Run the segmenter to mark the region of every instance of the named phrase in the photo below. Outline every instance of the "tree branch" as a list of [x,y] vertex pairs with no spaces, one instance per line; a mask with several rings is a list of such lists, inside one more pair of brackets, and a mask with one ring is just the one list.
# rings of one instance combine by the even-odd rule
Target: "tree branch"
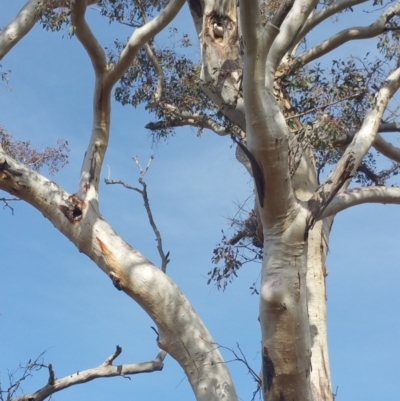
[[321,23],[332,16],[341,12],[346,9],[359,4],[367,2],[367,0],[339,0],[313,15],[307,20],[298,34],[294,43],[295,44],[300,43],[307,34],[313,29]]
[[150,39],[153,37],[168,25],[171,21],[179,12],[186,0],[171,0],[162,12],[156,17],[140,28],[135,31],[129,40],[128,43],[121,53],[119,59],[110,71],[106,79],[105,83],[108,87],[112,87],[121,77],[129,67],[140,48]]
[[287,16],[280,27],[280,31],[273,43],[267,60],[269,65],[275,70],[289,49],[295,44],[294,40],[297,34],[317,4],[319,0],[296,0],[294,3]]
[[16,198],[6,198],[2,197],[4,198],[0,198],[0,202],[3,202],[4,204],[3,209],[5,209],[7,208],[11,210],[11,214],[14,215],[14,208],[9,205],[9,202],[18,201],[20,201],[20,199]]
[[87,52],[91,60],[96,76],[100,76],[104,74],[106,70],[106,56],[103,49],[93,34],[85,19],[85,15],[87,7],[87,0],[71,0],[71,24],[73,33],[75,33],[77,37]]
[[153,361],[134,364],[127,364],[115,366],[111,364],[122,351],[121,347],[117,346],[116,352],[112,355],[101,365],[97,367],[75,373],[60,379],[55,379],[52,364],[48,365],[49,371],[49,379],[47,385],[46,385],[32,394],[26,394],[11,400],[12,401],[42,401],[44,400],[53,394],[72,386],[82,384],[100,378],[120,376],[124,377],[130,375],[160,371],[163,369],[163,361],[166,355],[165,351],[161,350]]
[[377,135],[373,143],[374,148],[381,153],[381,154],[398,163],[400,163],[400,148],[397,147],[393,145],[384,139],[381,135],[377,134]]
[[390,100],[400,86],[400,67],[391,73],[375,96],[373,104],[367,113],[360,129],[355,135],[351,143],[347,148],[339,161],[323,185],[319,187],[315,194],[308,203],[310,214],[307,222],[308,227],[312,227],[341,188],[345,185],[346,181],[353,177],[357,169],[361,164],[364,157],[374,142],[383,114]]
[[379,126],[378,131],[379,133],[394,132],[400,132],[400,123],[393,122],[395,123],[381,123]]
[[[0,31],[0,60],[31,30],[40,17],[42,12],[47,8],[57,8],[61,6],[67,6],[70,2],[67,0],[29,0],[18,13],[16,16],[5,28]],[[98,0],[87,0],[88,5],[93,4],[98,2]]]
[[294,59],[292,71],[318,58],[339,47],[348,41],[373,38],[385,32],[387,22],[395,16],[400,14],[400,4],[398,3],[388,9],[372,24],[366,27],[355,27],[348,29],[342,31],[318,45],[310,49]]
[[[266,61],[269,50],[279,32],[275,26],[269,23],[264,28],[261,23],[257,0],[240,2],[240,13],[243,36],[245,61],[243,80],[243,94],[246,116],[247,150],[251,156],[247,155],[251,163],[260,210],[261,221],[264,227],[277,222],[285,215],[293,210],[296,203],[290,177],[288,158],[288,128],[273,91],[273,69],[267,68]],[[274,193],[274,197],[265,197],[269,193]]]
[[376,186],[372,187],[368,187],[356,188],[345,191],[338,194],[335,197],[319,218],[322,219],[336,214],[351,207],[363,204],[369,203],[392,204],[400,204],[400,188],[395,187]]
[[0,189],[12,194],[29,203],[40,212],[83,253],[93,260],[103,272],[107,274],[116,288],[124,292],[138,303],[149,315],[157,325],[159,334],[158,345],[176,359],[185,372],[189,380],[198,401],[217,401],[218,389],[222,388],[230,401],[236,401],[237,397],[232,380],[220,353],[210,345],[214,340],[187,299],[177,285],[165,274],[148,260],[138,251],[125,242],[105,220],[91,202],[87,202],[75,195],[71,195],[56,184],[8,156],[0,149]]
[[157,243],[157,249],[159,253],[161,260],[161,270],[166,273],[167,266],[170,261],[169,256],[169,251],[166,255],[164,252],[162,242],[162,238],[157,226],[154,220],[149,201],[147,190],[147,185],[144,180],[144,177],[148,170],[154,158],[152,155],[150,158],[147,167],[143,171],[143,169],[136,155],[134,158],[133,158],[140,172],[139,182],[142,186],[142,190],[127,184],[123,181],[119,180],[104,179],[106,184],[117,184],[122,185],[126,188],[137,192],[141,194],[150,224],[156,237]]
[[149,123],[144,127],[151,130],[155,130],[165,128],[179,127],[188,125],[199,128],[205,128],[210,130],[220,136],[224,136],[232,134],[231,132],[226,130],[226,128],[213,120],[213,119],[199,113],[184,112],[180,112],[177,107],[163,102],[159,102],[156,106],[163,110],[167,114],[172,115],[172,120],[167,120]]

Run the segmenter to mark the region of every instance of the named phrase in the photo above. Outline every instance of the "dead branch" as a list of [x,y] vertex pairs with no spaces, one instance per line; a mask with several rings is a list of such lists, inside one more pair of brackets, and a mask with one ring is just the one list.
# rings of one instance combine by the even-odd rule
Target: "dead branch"
[[151,156],[145,169],[143,169],[136,155],[133,159],[139,169],[140,175],[138,181],[142,185],[142,189],[132,186],[128,184],[121,180],[112,180],[108,177],[104,182],[109,185],[114,184],[118,184],[123,186],[128,189],[133,190],[141,194],[150,224],[156,237],[157,243],[157,249],[159,253],[161,260],[161,269],[165,274],[167,266],[170,261],[169,257],[170,253],[169,252],[165,253],[163,249],[162,238],[157,226],[154,220],[149,201],[146,182],[144,181],[144,177],[150,167],[153,160],[154,160],[154,156]]
[[[25,394],[16,398],[6,398],[11,401],[42,401],[55,393],[75,385],[86,383],[95,379],[109,377],[120,376],[124,377],[130,375],[159,371],[163,370],[163,361],[167,353],[161,350],[156,357],[152,361],[134,364],[128,364],[115,366],[111,364],[122,351],[121,347],[117,346],[115,351],[104,363],[97,367],[75,373],[60,379],[56,379],[54,371],[50,363],[47,367],[49,370],[49,376],[48,383],[42,388],[31,394]],[[47,365],[40,364],[42,367]]]

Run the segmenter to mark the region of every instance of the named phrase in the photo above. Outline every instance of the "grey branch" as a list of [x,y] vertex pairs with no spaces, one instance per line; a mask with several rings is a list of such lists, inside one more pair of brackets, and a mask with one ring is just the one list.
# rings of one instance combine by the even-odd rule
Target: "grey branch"
[[298,34],[294,43],[295,45],[299,43],[309,32],[324,21],[332,16],[341,12],[346,9],[350,8],[353,6],[366,2],[368,0],[340,0],[331,4],[320,11],[316,13],[307,20],[303,27]]
[[32,394],[26,394],[10,400],[11,401],[42,401],[44,400],[53,394],[72,386],[85,383],[99,378],[134,375],[140,373],[145,373],[157,371],[161,371],[163,368],[163,361],[166,355],[165,351],[160,350],[156,358],[149,362],[145,362],[136,364],[129,364],[114,366],[112,363],[122,350],[118,345],[116,352],[107,359],[103,364],[98,367],[78,372],[60,379],[54,379],[54,372],[50,364],[48,367],[50,374],[48,384],[43,387]]
[[379,133],[392,132],[400,132],[400,123],[395,122],[393,123],[381,123],[378,130]]
[[85,15],[87,7],[87,1],[73,0],[71,3],[71,24],[73,31],[87,52],[91,60],[96,76],[100,76],[104,73],[106,65],[106,56],[103,49],[93,34],[85,19]]
[[294,59],[294,69],[309,63],[314,60],[341,46],[341,45],[352,40],[369,39],[380,35],[385,32],[387,23],[394,17],[400,14],[400,4],[398,3],[388,9],[371,25],[363,27],[355,27],[344,30],[340,32],[316,46],[308,50],[301,55]]
[[151,156],[145,169],[143,169],[136,155],[134,158],[133,158],[139,170],[140,174],[138,181],[142,185],[142,189],[132,186],[128,184],[121,180],[112,180],[109,178],[105,179],[105,184],[114,184],[121,185],[128,189],[133,190],[141,194],[148,217],[151,226],[156,237],[157,243],[157,249],[159,253],[161,260],[161,269],[165,274],[167,266],[170,261],[169,256],[169,252],[165,253],[163,248],[162,239],[161,235],[155,222],[152,213],[148,196],[147,189],[147,185],[144,179],[145,175],[149,169],[152,162],[155,156]]

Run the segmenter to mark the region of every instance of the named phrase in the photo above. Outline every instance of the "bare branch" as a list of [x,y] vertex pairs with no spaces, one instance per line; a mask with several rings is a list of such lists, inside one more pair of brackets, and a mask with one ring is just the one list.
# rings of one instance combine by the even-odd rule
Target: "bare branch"
[[165,274],[167,266],[170,261],[169,256],[169,251],[165,254],[163,249],[162,238],[157,226],[154,220],[151,209],[148,196],[147,189],[147,185],[143,178],[147,172],[155,156],[151,156],[145,169],[143,169],[136,155],[134,158],[133,158],[138,168],[140,173],[139,182],[142,186],[142,190],[136,187],[134,187],[120,180],[110,180],[109,178],[105,179],[105,184],[118,184],[123,186],[128,189],[133,190],[141,194],[144,202],[144,204],[150,224],[156,237],[157,243],[157,249],[159,253],[161,260],[161,269]]
[[400,132],[400,123],[393,122],[395,123],[383,123],[379,125],[378,131],[379,133],[392,132]]
[[[18,13],[14,19],[3,29],[0,32],[0,60],[31,30],[45,9],[50,8],[57,8],[61,6],[67,6],[70,2],[67,0],[29,0]],[[98,0],[87,0],[88,5],[93,4],[98,2]]]
[[[144,46],[146,53],[156,72],[157,76],[157,88],[154,97],[154,102],[159,102],[161,98],[165,80],[164,73],[162,68],[149,43],[147,41]],[[147,24],[147,20],[145,11],[141,2],[138,2],[140,8],[144,24]]]
[[21,199],[15,198],[0,198],[0,202],[3,202],[4,204],[3,209],[5,209],[7,208],[11,210],[11,214],[14,215],[14,208],[9,205],[9,202],[18,201],[22,200]]
[[32,394],[25,394],[10,401],[42,401],[51,395],[72,386],[85,383],[100,378],[120,376],[124,377],[130,375],[160,371],[163,369],[163,361],[166,355],[165,351],[160,351],[156,357],[152,361],[134,364],[128,364],[115,366],[111,364],[122,351],[121,347],[117,346],[116,352],[111,356],[101,365],[95,368],[84,370],[60,379],[55,379],[53,370],[51,364],[48,366],[50,374],[49,383]]
[[348,41],[373,38],[385,32],[387,22],[391,20],[395,16],[400,14],[400,3],[398,3],[388,9],[371,25],[364,27],[355,27],[348,29],[342,31],[318,45],[308,50],[301,55],[294,59],[294,69],[298,68],[318,58],[339,47]]
[[226,361],[226,363],[237,361],[240,362],[245,365],[245,366],[252,377],[257,384],[258,387],[262,387],[262,381],[259,375],[254,370],[250,365],[246,357],[241,349],[239,344],[237,342],[236,345],[239,351],[239,355],[234,349],[215,343],[214,344],[220,349],[224,349],[232,353],[235,359]]
[[360,129],[355,135],[351,143],[346,149],[343,155],[323,185],[319,187],[315,194],[308,203],[310,211],[310,215],[308,221],[308,226],[312,227],[338,192],[345,184],[348,180],[352,178],[361,164],[364,157],[374,142],[383,114],[390,100],[400,86],[400,67],[391,73],[375,96],[373,104],[367,113]]
[[293,6],[294,2],[294,0],[283,0],[279,8],[271,21],[272,24],[279,28],[282,24],[284,20],[287,16]]
[[375,149],[381,153],[381,154],[398,163],[400,163],[400,148],[397,147],[393,145],[387,141],[380,135],[378,134],[375,139],[373,145]]
[[375,186],[373,187],[366,187],[351,189],[336,195],[332,202],[328,206],[320,217],[322,219],[336,214],[351,207],[368,203],[391,204],[400,204],[400,188],[396,187]]
[[166,27],[171,20],[175,17],[182,7],[186,0],[171,0],[162,12],[152,20],[140,28],[135,31],[129,40],[128,43],[120,55],[119,59],[108,75],[105,84],[111,87],[116,83],[129,67],[140,48],[150,39]]
[[320,11],[311,16],[306,22],[299,33],[296,37],[295,44],[298,44],[308,33],[322,22],[334,15],[337,14],[346,9],[359,4],[367,2],[367,0],[339,0]]
[[148,42],[144,45],[146,53],[156,72],[157,76],[157,87],[156,91],[154,95],[154,102],[159,102],[162,96],[162,95],[165,79],[162,67],[160,65],[157,58],[154,53],[149,44]]
[[280,27],[280,32],[274,41],[267,59],[268,63],[273,69],[277,68],[282,59],[290,48],[295,45],[294,40],[297,34],[317,4],[319,0],[296,0],[294,3],[287,16]]
[[93,34],[85,19],[85,15],[87,7],[87,0],[71,0],[71,21],[72,31],[77,37],[87,52],[91,60],[94,69],[97,77],[104,74],[106,69],[106,56],[104,51]]
[[16,16],[0,33],[0,60],[29,32],[36,22],[40,14],[40,6],[44,3],[40,0],[29,0],[23,7]]
[[110,356],[106,359],[102,366],[108,366],[112,365],[113,361],[122,353],[122,349],[118,344],[116,347],[116,351]]

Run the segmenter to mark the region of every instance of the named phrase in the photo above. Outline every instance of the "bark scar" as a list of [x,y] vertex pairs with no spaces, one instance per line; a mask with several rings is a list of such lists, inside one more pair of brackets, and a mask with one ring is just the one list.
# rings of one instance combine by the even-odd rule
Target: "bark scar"
[[264,191],[265,182],[264,177],[261,169],[258,163],[253,155],[244,144],[240,142],[237,138],[232,135],[233,140],[240,148],[248,158],[251,165],[253,176],[255,183],[257,191],[259,201],[261,208],[264,204],[265,190]]
[[22,176],[22,173],[19,172],[10,168],[12,167],[8,164],[6,159],[3,159],[5,160],[1,163],[0,164],[0,172],[2,172],[4,176],[1,178],[3,179],[7,177],[10,178],[14,177],[12,176],[19,177],[17,176]]
[[269,355],[268,350],[266,346],[264,346],[263,348],[262,361],[263,375],[264,393],[266,389],[268,391],[269,391],[272,385],[273,379],[275,375],[275,371],[273,362]]
[[68,199],[69,206],[63,205],[59,205],[59,209],[64,215],[71,224],[75,224],[77,223],[82,219],[83,215],[83,211],[86,207],[86,203],[73,193]]
[[96,237],[98,243],[101,251],[101,254],[107,267],[109,271],[109,276],[115,288],[120,291],[125,287],[123,283],[124,279],[122,272],[122,268],[120,264],[116,259],[114,255],[104,242],[100,238]]

